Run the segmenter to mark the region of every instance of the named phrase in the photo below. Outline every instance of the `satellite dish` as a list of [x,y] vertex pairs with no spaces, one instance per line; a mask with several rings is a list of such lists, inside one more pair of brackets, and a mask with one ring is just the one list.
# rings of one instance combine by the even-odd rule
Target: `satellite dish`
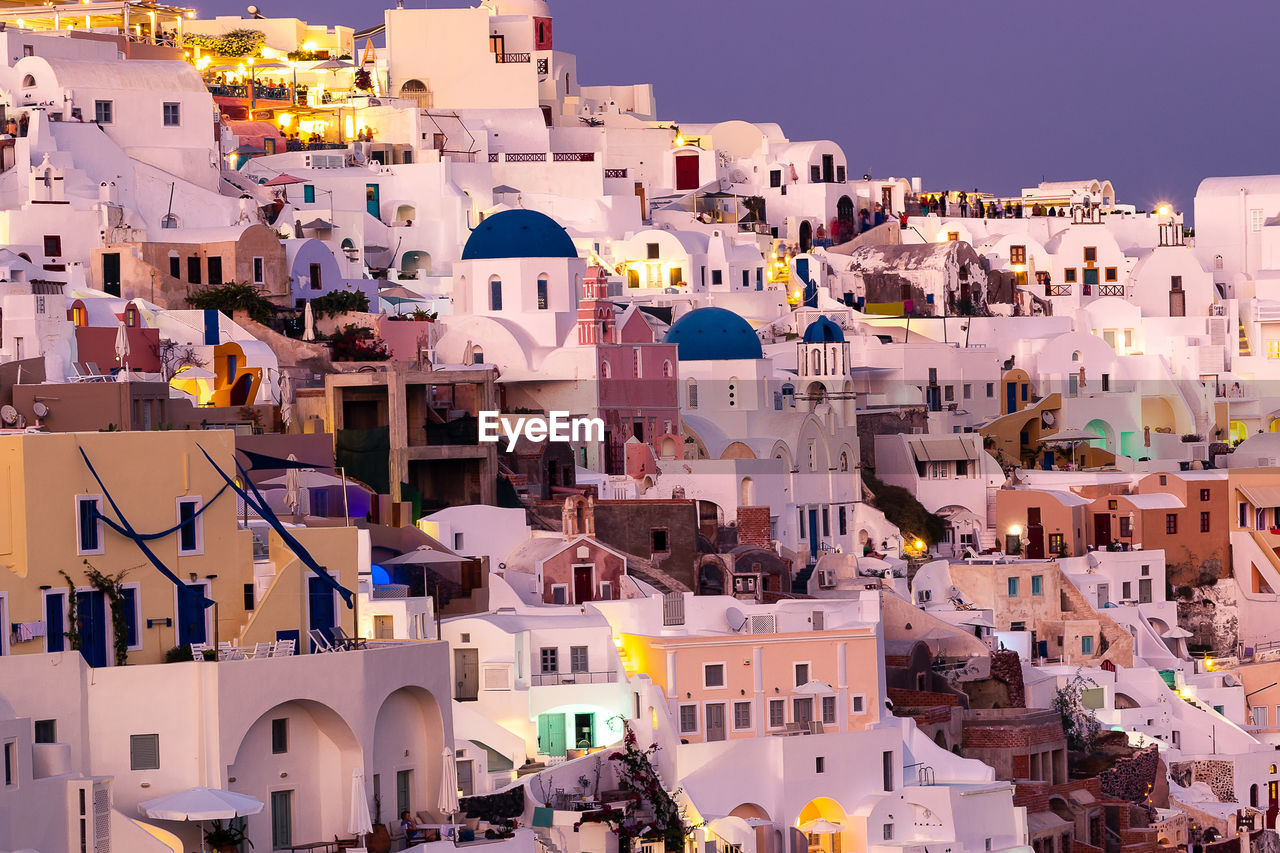
[[17,423],[19,415],[16,409],[11,405],[6,405],[0,408],[0,421],[11,426]]
[[736,630],[746,622],[746,618],[743,612],[738,608],[734,606],[730,606],[725,610],[726,619],[729,625],[732,629]]
[[42,419],[48,416],[49,410],[46,404],[37,400],[33,405],[33,412],[37,418],[41,418]]

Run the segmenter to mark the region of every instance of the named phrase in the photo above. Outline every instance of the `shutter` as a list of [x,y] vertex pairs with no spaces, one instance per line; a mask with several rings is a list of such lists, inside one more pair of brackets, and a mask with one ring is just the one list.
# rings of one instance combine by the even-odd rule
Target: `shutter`
[[160,770],[159,745],[159,734],[143,734],[141,735],[131,735],[130,743],[131,770]]
[[484,669],[484,675],[483,688],[486,690],[511,690],[510,677],[510,669],[506,667],[488,667]]
[[664,595],[663,605],[664,617],[664,626],[685,625],[684,602],[684,595],[680,592],[669,592]]
[[131,647],[138,645],[138,623],[137,589],[130,587],[121,590],[121,605],[124,609],[125,631],[127,645]]

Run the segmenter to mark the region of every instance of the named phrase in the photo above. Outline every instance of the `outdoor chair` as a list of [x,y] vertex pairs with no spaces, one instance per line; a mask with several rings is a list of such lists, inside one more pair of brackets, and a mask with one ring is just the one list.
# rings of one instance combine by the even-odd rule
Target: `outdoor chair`
[[218,643],[218,660],[240,660],[244,659],[241,650],[229,641],[223,641]]
[[191,643],[190,646],[192,656],[192,660],[198,662],[205,660],[204,652],[210,648],[206,643]]
[[318,629],[309,629],[308,636],[314,646],[313,653],[328,653],[342,650],[342,648],[331,643],[322,630]]
[[362,638],[353,638],[346,634],[345,630],[340,626],[335,626],[330,629],[335,642],[344,648],[351,649],[362,649],[367,648],[367,641]]
[[294,655],[296,641],[291,639],[289,640],[278,640],[275,644],[271,657],[286,657]]
[[271,657],[274,649],[274,643],[266,642],[257,642],[250,654],[251,659],[262,659]]

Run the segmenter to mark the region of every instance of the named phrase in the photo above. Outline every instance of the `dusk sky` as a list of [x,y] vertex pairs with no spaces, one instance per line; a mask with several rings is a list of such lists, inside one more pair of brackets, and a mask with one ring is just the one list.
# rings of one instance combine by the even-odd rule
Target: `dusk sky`
[[[1280,119],[1268,94],[1275,64],[1272,41],[1280,26],[1280,5],[1270,0],[1230,2],[998,2],[994,1],[867,3],[857,0],[552,0],[557,48],[578,54],[580,78],[586,83],[653,82],[661,118],[676,121],[777,121],[791,139],[831,138],[843,145],[852,174],[923,176],[925,189],[973,188],[1012,194],[1043,179],[1110,178],[1120,200],[1144,208],[1168,197],[1190,217],[1195,187],[1204,176],[1275,172],[1280,164],[1274,146]],[[258,4],[267,15],[294,15],[317,22],[367,26],[381,21],[380,4],[331,0],[270,0]],[[243,13],[245,3],[202,0],[201,15]],[[475,5],[457,0],[430,6]]]

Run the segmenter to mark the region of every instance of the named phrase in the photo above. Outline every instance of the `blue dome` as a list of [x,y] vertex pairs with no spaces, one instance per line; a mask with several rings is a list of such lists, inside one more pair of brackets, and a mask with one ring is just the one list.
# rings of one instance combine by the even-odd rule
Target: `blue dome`
[[803,338],[803,343],[843,343],[845,339],[842,329],[835,323],[824,315],[808,326],[804,333]]
[[682,361],[761,359],[763,355],[761,344],[754,330],[742,317],[725,309],[714,307],[705,307],[689,312],[676,321],[666,333],[665,342],[678,344],[678,359]]
[[500,212],[488,217],[473,230],[463,250],[462,260],[522,258],[578,258],[578,252],[566,230],[547,215],[532,210],[514,209]]

